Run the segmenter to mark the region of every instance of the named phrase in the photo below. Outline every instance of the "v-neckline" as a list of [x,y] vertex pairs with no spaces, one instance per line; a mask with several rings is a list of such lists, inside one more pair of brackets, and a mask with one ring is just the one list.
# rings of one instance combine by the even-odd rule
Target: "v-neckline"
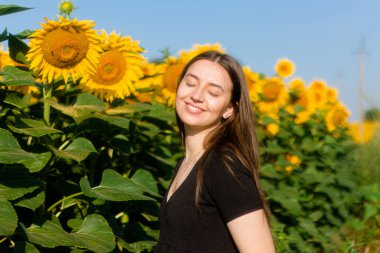
[[167,193],[165,197],[166,204],[168,204],[179,190],[181,189],[182,185],[184,185],[189,179],[194,170],[198,163],[198,161],[194,164],[189,173],[183,181],[171,195],[169,199],[169,194],[170,188],[171,188],[175,178],[176,178],[177,175],[180,167],[182,163],[184,158],[182,158],[182,159],[179,163],[174,176],[171,183],[170,184]]

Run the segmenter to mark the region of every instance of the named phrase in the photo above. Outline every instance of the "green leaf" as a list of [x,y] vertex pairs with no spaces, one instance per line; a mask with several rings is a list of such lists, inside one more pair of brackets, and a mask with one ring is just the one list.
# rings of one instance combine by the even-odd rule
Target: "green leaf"
[[22,162],[29,170],[30,172],[35,173],[33,172],[38,172],[44,168],[50,159],[52,155],[51,152],[46,152],[44,153],[37,154],[33,153],[26,153],[33,156],[30,157],[32,158],[25,160],[27,161]]
[[272,164],[267,164],[263,165],[260,171],[260,173],[264,176],[268,178],[278,179],[282,179],[283,177],[284,176],[277,172]]
[[364,215],[364,219],[368,219],[374,216],[379,213],[379,211],[377,207],[375,205],[367,203],[365,206]]
[[130,104],[116,107],[105,110],[108,115],[112,115],[129,114],[137,112],[150,111],[152,108],[152,106],[148,104],[138,103],[134,104]]
[[28,119],[23,119],[21,118],[16,120],[16,122],[15,126],[13,126],[9,124],[7,125],[12,131],[23,134],[29,135],[35,137],[40,137],[49,134],[62,133],[62,131],[56,129],[48,126],[46,124],[44,121]]
[[53,217],[53,220],[47,220],[40,226],[34,225],[24,230],[29,241],[47,248],[54,248],[60,246],[71,246],[88,249],[94,252],[109,252],[113,250],[115,246],[115,238],[112,231],[104,217],[97,214],[93,214],[85,217],[84,221],[78,231],[74,233],[68,233],[64,231],[57,218]]
[[85,93],[81,93],[80,95],[79,93],[76,103],[72,106],[67,106],[61,105],[58,103],[54,101],[50,101],[50,105],[54,108],[62,112],[63,113],[72,117],[77,121],[78,119],[79,121],[84,120],[79,118],[81,118],[89,115],[95,112],[100,112],[105,110],[106,106],[104,102],[100,100],[95,96],[90,94]]
[[80,162],[86,159],[90,153],[94,152],[96,153],[97,152],[93,145],[90,141],[85,138],[80,137],[80,138],[75,139],[70,145],[63,150],[55,150],[55,154],[59,157],[67,159],[76,160],[74,161]]
[[80,185],[83,192],[86,196],[93,197],[105,200],[116,201],[141,200],[152,200],[154,199],[144,196],[138,185],[137,185],[130,179],[122,176],[113,170],[109,169],[103,171],[102,180],[99,186],[91,188],[89,181],[85,178],[80,179]]
[[28,242],[22,241],[17,241],[16,240],[15,245],[14,253],[39,253],[40,251],[32,244]]
[[103,216],[97,214],[87,215],[78,231],[72,234],[74,239],[74,246],[82,248],[86,248],[92,251],[101,253],[105,252],[109,252],[113,250],[115,246],[115,237],[112,230],[109,226],[106,220]]
[[[120,127],[124,129],[129,129],[129,126],[130,120],[126,118],[119,116],[112,116],[101,113],[97,113],[97,112],[87,116],[86,119],[93,118],[102,120],[109,123],[110,124]],[[81,119],[84,120],[84,119],[85,118]]]
[[2,76],[2,80],[1,82],[7,86],[29,86],[34,85],[35,81],[35,80],[29,71],[22,70],[17,67],[8,65],[8,66],[3,67],[3,68],[0,73]]
[[41,226],[34,225],[24,230],[28,240],[33,243],[49,248],[53,248],[59,246],[72,246],[75,242],[70,234],[63,230],[62,226],[60,225],[59,221],[54,221],[48,220],[43,223],[43,225]]
[[17,226],[18,218],[16,213],[11,204],[6,200],[1,200],[0,198],[0,225],[1,223],[0,230],[0,236],[9,236],[13,235],[15,231]]
[[126,249],[131,252],[135,252],[138,253],[143,252],[146,250],[150,250],[158,243],[155,241],[140,241],[138,242],[131,243],[127,243],[125,242],[121,243],[122,247]]
[[19,145],[16,138],[14,138],[10,132],[6,130],[0,128],[0,159],[1,163],[6,164],[22,163],[32,172],[36,172],[41,170],[47,163],[51,157],[51,153],[49,152],[39,154],[29,153],[23,150]]
[[19,5],[0,5],[0,16],[5,15],[6,15],[23,11],[27,10],[32,9],[32,8],[17,6]]
[[28,45],[23,42],[23,41],[9,33],[8,44],[9,50],[9,54],[12,59],[13,60],[20,63],[26,63],[26,54],[28,53],[29,49]]
[[41,181],[31,176],[26,169],[16,168],[9,168],[0,170],[0,199],[13,200],[17,199],[29,193],[33,192],[39,188],[43,185]]
[[4,41],[8,39],[8,35],[7,37],[8,34],[7,29],[6,27],[4,30],[0,35],[0,42]]
[[43,204],[44,204],[45,200],[45,191],[42,187],[37,190],[31,193],[25,195],[21,198],[16,201],[18,202],[15,202],[15,205],[24,207],[30,209],[34,211],[35,210]]
[[31,30],[23,30],[23,31],[15,35],[17,38],[22,39],[26,39],[34,32]]
[[155,179],[152,174],[148,171],[146,170],[140,169],[135,172],[131,179],[137,186],[139,186],[142,191],[152,194],[154,196],[160,197],[159,193],[158,195],[158,190],[157,183]]
[[7,93],[5,98],[3,102],[14,106],[20,109],[23,109],[28,107],[30,98],[31,98],[31,94],[26,95],[21,98],[15,93],[11,92],[13,93]]

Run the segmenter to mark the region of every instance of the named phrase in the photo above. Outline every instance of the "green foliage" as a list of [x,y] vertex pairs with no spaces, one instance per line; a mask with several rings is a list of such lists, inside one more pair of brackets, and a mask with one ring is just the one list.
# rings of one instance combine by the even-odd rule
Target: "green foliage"
[[[263,164],[261,181],[272,211],[274,231],[279,231],[274,234],[278,251],[283,252],[334,252],[345,239],[339,233],[340,228],[352,215],[354,207],[358,200],[355,192],[358,185],[354,168],[352,164],[354,160],[352,155],[354,146],[350,138],[343,129],[339,129],[332,133],[327,131],[324,121],[317,115],[301,125],[296,125],[293,116],[282,110],[279,112],[280,131],[274,138],[261,134]],[[300,158],[300,164],[293,164],[286,158],[290,155]]]
[[[120,101],[107,104],[93,95],[80,92],[71,81],[61,90],[62,81],[45,86],[37,82],[26,67],[5,66],[1,71],[0,112],[0,252],[12,249],[16,252],[151,252],[158,239],[158,210],[162,195],[167,188],[175,165],[182,152],[173,110],[162,105]],[[278,252],[357,252],[368,245],[379,239],[380,211],[380,199],[378,142],[359,147],[355,146],[344,129],[339,128],[333,132],[327,131],[323,116],[316,114],[308,121],[300,125],[296,124],[293,116],[282,109],[279,114],[280,131],[274,136],[265,135],[265,125],[276,122],[270,117],[263,116],[259,130],[263,165],[261,169],[261,182],[272,211],[273,233]],[[10,53],[13,60],[23,63],[29,47],[21,40],[31,33],[26,31],[11,36],[6,29],[0,36],[0,41],[8,40]],[[39,94],[22,94],[6,88],[31,85],[38,88]],[[12,5],[0,5],[0,16],[27,9]],[[299,164],[289,159],[289,155],[300,158]]]

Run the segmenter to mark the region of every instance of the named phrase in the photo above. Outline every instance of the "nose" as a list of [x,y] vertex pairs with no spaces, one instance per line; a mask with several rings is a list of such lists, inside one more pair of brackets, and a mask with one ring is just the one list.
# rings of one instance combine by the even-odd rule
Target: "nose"
[[202,91],[201,87],[197,87],[199,88],[194,89],[191,95],[190,96],[191,99],[195,102],[202,102],[204,99],[203,95],[203,91]]

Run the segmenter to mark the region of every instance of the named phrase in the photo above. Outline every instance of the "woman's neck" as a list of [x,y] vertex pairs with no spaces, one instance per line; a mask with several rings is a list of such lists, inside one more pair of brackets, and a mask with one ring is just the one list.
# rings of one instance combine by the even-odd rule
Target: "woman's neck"
[[192,159],[192,157],[196,156],[204,151],[204,142],[207,136],[211,131],[213,129],[198,130],[190,129],[186,129],[185,132],[186,133],[185,140],[185,150],[186,154],[185,155],[186,159]]

